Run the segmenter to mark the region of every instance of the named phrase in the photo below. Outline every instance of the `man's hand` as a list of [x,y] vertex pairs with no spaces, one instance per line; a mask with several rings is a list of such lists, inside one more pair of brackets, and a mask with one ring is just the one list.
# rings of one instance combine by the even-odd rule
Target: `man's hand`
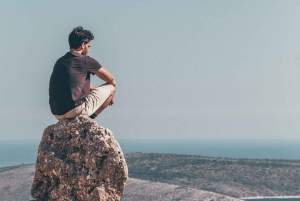
[[115,87],[116,87],[116,83],[115,79],[113,79],[111,84]]
[[94,90],[96,88],[94,86],[90,85],[90,90]]
[[113,98],[109,104],[111,107],[114,103],[114,101]]

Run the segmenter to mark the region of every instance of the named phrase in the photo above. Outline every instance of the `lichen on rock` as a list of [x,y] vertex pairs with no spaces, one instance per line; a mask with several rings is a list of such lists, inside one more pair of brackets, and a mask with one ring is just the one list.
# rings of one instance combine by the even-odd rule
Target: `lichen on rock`
[[128,171],[125,159],[122,151],[118,143],[114,138],[113,133],[108,129],[101,126],[95,121],[85,116],[79,116],[73,119],[64,119],[46,128],[43,134],[38,150],[38,157],[35,165],[36,171],[31,191],[31,195],[37,200],[62,201],[70,200],[87,201],[120,200],[123,193],[128,175]]

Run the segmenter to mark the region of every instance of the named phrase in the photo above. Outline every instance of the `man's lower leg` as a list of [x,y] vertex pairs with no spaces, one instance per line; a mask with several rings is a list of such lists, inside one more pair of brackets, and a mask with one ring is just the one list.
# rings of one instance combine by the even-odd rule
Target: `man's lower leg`
[[89,117],[93,119],[95,118],[107,107],[112,100],[114,96],[112,93],[106,100],[94,113],[95,114],[93,114]]

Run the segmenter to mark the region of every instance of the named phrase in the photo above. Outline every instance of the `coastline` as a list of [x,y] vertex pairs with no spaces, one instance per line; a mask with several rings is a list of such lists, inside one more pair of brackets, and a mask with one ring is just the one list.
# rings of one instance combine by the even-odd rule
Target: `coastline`
[[247,200],[252,200],[267,199],[296,199],[300,198],[300,194],[299,196],[267,196],[251,197],[241,197],[238,199]]

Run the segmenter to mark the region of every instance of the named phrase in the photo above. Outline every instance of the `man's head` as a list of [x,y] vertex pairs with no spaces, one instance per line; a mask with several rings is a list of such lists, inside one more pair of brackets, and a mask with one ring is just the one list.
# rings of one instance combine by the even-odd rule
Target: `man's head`
[[80,48],[83,50],[82,53],[82,54],[86,55],[88,53],[90,45],[90,41],[94,39],[94,37],[92,33],[88,30],[83,29],[80,25],[79,27],[74,28],[72,32],[69,35],[69,41],[70,49],[76,49]]

